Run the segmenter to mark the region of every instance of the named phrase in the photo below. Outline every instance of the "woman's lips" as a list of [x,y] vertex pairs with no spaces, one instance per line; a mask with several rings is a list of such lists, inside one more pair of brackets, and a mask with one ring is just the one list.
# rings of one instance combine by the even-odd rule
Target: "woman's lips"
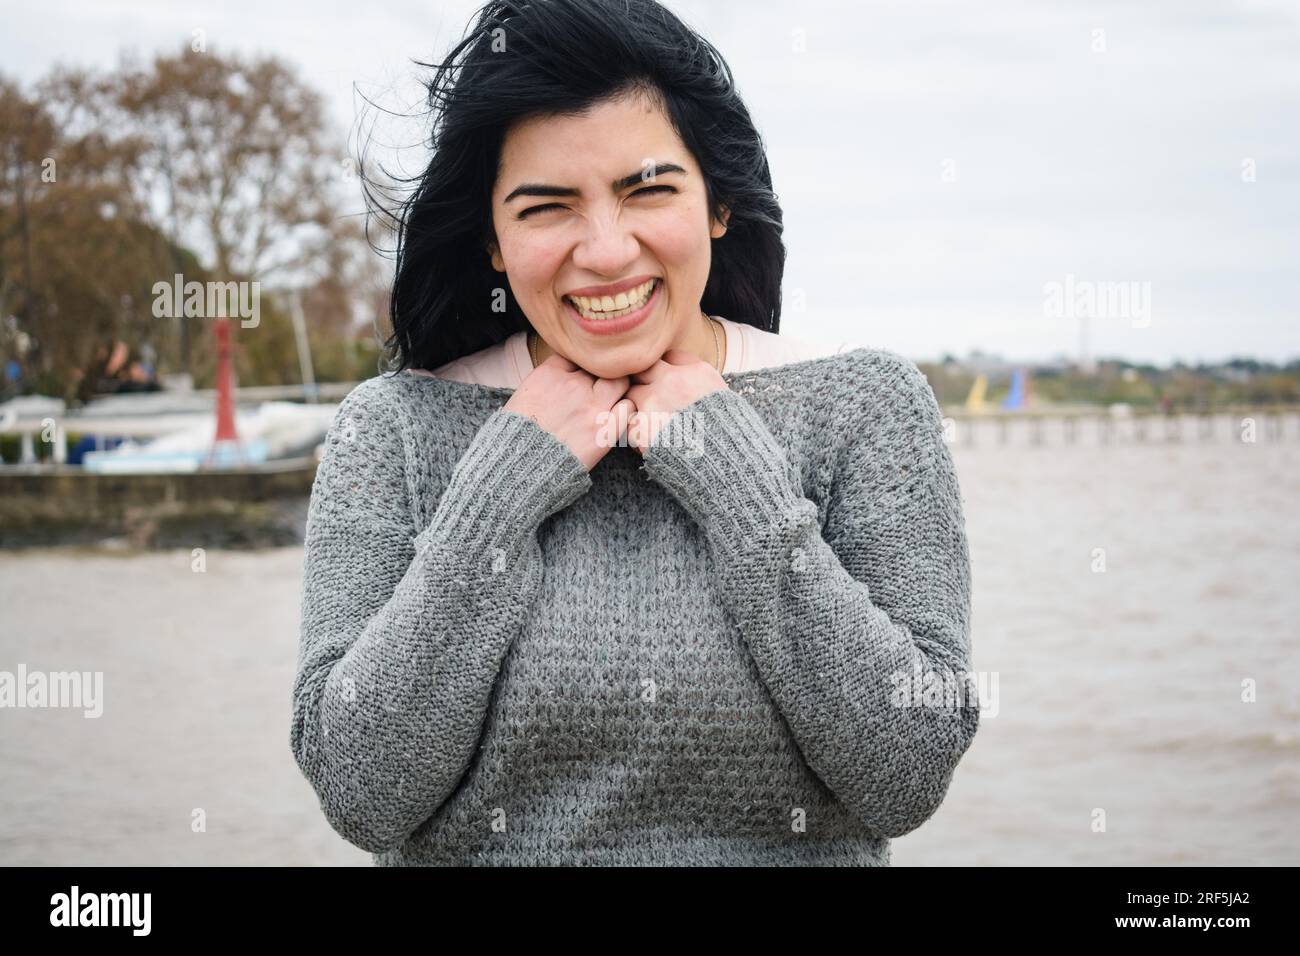
[[582,329],[596,335],[610,335],[623,333],[637,326],[651,314],[660,299],[663,282],[662,278],[656,278],[654,287],[645,304],[635,311],[619,318],[594,320],[585,318],[567,297],[563,301],[572,319],[578,323]]

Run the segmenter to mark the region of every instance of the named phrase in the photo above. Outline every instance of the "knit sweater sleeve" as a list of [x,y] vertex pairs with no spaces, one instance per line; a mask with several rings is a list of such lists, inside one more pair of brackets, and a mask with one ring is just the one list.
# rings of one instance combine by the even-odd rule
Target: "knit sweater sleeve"
[[371,379],[345,398],[327,434],[310,501],[305,542],[300,645],[292,701],[291,748],[332,827],[352,844],[375,853],[396,847],[435,813],[457,786],[476,752],[492,689],[509,645],[519,631],[542,579],[542,557],[536,533],[541,522],[577,499],[592,486],[588,471],[563,443],[525,416],[500,408],[488,417],[452,470],[433,517],[422,530],[413,521],[411,482],[428,480],[428,471],[411,468],[401,407]]
[[970,690],[970,566],[961,500],[952,460],[942,437],[939,407],[923,375],[910,361],[894,356],[889,377],[902,385],[882,399],[855,395],[842,417],[849,432],[837,457],[824,528],[819,526],[817,506],[805,497],[783,449],[748,400],[728,388],[708,393],[670,418],[645,454],[644,470],[664,485],[706,533],[724,601],[809,767],[868,828],[885,837],[898,837],[920,826],[942,803],[958,762],[973,740],[979,721],[978,699]]

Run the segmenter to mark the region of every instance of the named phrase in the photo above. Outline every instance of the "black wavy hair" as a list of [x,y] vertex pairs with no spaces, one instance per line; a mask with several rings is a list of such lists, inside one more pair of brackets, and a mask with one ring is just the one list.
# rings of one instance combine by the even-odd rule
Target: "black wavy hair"
[[659,105],[703,173],[710,215],[720,220],[726,206],[728,231],[712,241],[711,268],[701,303],[704,311],[778,333],[785,254],[781,209],[774,194],[764,146],[720,52],[655,0],[492,0],[475,12],[476,21],[442,64],[413,61],[436,72],[424,85],[433,122],[427,145],[432,155],[422,174],[403,181],[416,184],[396,213],[384,210],[363,173],[362,182],[368,209],[390,216],[396,237],[395,273],[390,305],[391,335],[384,343],[390,370],[431,369],[499,342],[530,325],[501,274],[492,268],[487,246],[495,240],[490,203],[506,131],[524,118],[579,115],[598,103],[641,91]]

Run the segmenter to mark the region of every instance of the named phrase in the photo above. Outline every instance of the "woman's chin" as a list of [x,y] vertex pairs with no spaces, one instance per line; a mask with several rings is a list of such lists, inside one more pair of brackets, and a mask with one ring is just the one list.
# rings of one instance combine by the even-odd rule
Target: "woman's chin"
[[610,364],[606,362],[599,362],[594,361],[578,363],[586,372],[594,377],[604,379],[617,379],[624,376],[628,376],[641,369],[628,369],[625,364]]
[[632,348],[620,349],[574,358],[575,363],[597,378],[614,379],[644,371],[654,364],[659,356],[651,357],[643,344]]

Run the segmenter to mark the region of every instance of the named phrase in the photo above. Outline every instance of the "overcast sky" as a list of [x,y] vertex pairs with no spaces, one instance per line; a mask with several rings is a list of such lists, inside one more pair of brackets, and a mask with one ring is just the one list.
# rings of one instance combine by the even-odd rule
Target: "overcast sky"
[[[1242,354],[1277,360],[1300,357],[1300,2],[1290,0],[1164,0],[1160,2],[798,2],[783,0],[677,0],[666,5],[722,50],[764,138],[786,221],[787,262],[782,333],[890,348],[918,360],[979,348],[1019,360],[1078,354],[1080,297],[1055,310],[1050,292],[1071,288],[1075,296],[1109,282],[1135,295],[1123,315],[1091,314],[1090,353],[1160,362],[1210,360]],[[28,85],[58,62],[112,68],[122,50],[174,52],[199,27],[215,52],[276,53],[328,97],[342,144],[356,123],[379,119],[360,93],[393,110],[419,107],[418,68],[410,61],[439,59],[463,33],[477,2],[107,2],[99,0],[4,1],[0,70]],[[390,141],[418,144],[422,129],[388,124],[377,130]]]

